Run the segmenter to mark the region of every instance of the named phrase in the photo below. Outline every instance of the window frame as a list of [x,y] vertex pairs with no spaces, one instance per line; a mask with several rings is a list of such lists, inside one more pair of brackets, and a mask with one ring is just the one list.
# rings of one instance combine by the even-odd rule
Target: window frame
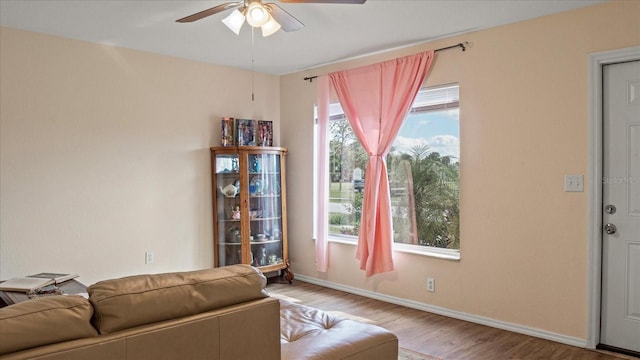
[[[459,261],[461,257],[459,249],[440,248],[431,246],[407,244],[393,242],[392,247],[393,251],[443,259]],[[460,108],[459,100],[412,107],[408,115],[412,114]],[[327,233],[327,241],[330,243],[337,243],[356,246],[358,242],[358,235],[343,235]],[[315,160],[317,155],[317,108],[314,108],[314,135],[313,154]],[[459,94],[460,83],[452,83],[436,86],[424,86],[419,91],[431,90],[443,88],[457,87]],[[313,239],[316,239],[317,220],[317,207],[314,203],[313,210],[314,217],[313,226]],[[329,117],[329,121],[338,120],[345,117],[344,113],[339,115],[331,114],[330,110]],[[314,176],[313,190],[316,191],[318,185]],[[336,106],[336,103],[331,103],[330,107]],[[316,166],[313,171],[318,171]],[[457,200],[460,201],[460,194]]]

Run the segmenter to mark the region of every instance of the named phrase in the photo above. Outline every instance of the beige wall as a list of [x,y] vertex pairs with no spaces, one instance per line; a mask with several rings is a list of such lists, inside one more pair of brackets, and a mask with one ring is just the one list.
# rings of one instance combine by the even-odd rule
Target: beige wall
[[[588,57],[590,53],[640,45],[640,1],[615,1],[569,12],[449,38],[414,47],[285,76],[281,80],[282,140],[288,147],[290,250],[293,269],[299,274],[345,286],[371,291],[472,315],[583,340],[587,337],[587,192],[569,193],[563,191],[564,174],[588,174]],[[301,78],[454,44],[463,41],[473,42],[466,52],[455,50],[438,53],[426,82],[427,86],[458,82],[460,86],[461,149],[461,261],[453,261],[402,253],[395,253],[396,271],[366,279],[355,259],[355,246],[336,243],[330,244],[330,270],[326,273],[315,272],[312,233],[312,143],[312,110],[315,99],[315,83],[304,82]],[[436,293],[426,292],[426,277],[436,278]]]
[[[563,175],[588,173],[588,54],[640,44],[640,1],[618,1],[566,13],[436,41],[427,44],[282,77],[256,74],[256,102],[250,102],[250,72],[112,47],[0,28],[0,279],[43,271],[79,272],[84,283],[120,275],[202,268],[212,266],[209,147],[218,144],[220,116],[274,119],[276,144],[288,146],[290,256],[296,273],[352,287],[582,339],[586,338],[587,228],[587,193],[564,193]],[[401,253],[395,255],[397,271],[367,279],[354,259],[355,246],[332,243],[330,272],[323,274],[315,272],[312,233],[312,116],[316,85],[301,78],[469,40],[474,45],[466,51],[439,52],[426,84],[461,83],[462,230],[461,261],[449,261]],[[427,293],[424,289],[427,276],[436,278],[436,293]],[[144,265],[144,250],[154,250],[155,264]]]
[[[275,120],[275,142],[279,144],[279,77],[256,74],[256,101],[251,101],[251,73],[246,71],[10,29],[0,28],[0,279],[44,271],[78,272],[86,285],[110,277],[140,273],[185,270],[209,267],[213,265],[209,147],[219,144],[221,116]],[[144,265],[144,250],[152,250],[156,256],[153,264]]]

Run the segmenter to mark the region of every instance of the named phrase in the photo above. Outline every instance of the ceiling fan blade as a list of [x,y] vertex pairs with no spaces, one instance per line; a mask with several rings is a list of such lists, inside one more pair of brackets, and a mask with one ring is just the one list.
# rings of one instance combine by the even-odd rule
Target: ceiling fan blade
[[244,1],[238,1],[234,2],[230,2],[219,5],[209,9],[204,10],[177,20],[175,22],[183,23],[196,21],[201,19],[215,14],[231,8],[240,6],[240,5],[244,4]]
[[287,3],[326,3],[345,4],[363,4],[367,1],[365,0],[280,0],[280,2]]
[[269,3],[264,5],[268,7],[268,8],[273,19],[281,25],[283,31],[288,32],[295,31],[300,29],[304,27],[304,24],[302,23],[293,16],[276,4],[274,3]]

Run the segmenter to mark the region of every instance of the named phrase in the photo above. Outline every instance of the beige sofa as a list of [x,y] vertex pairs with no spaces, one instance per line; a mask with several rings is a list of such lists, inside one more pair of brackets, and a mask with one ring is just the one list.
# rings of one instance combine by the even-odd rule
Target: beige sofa
[[266,279],[260,271],[248,265],[235,265],[199,271],[151,275],[141,275],[99,282],[89,287],[89,299],[79,296],[53,296],[27,301],[0,309],[0,360],[17,359],[63,360],[151,360],[198,359],[221,360],[301,360],[305,359],[396,360],[398,355],[398,339],[394,334],[380,327],[333,316],[319,310],[270,297],[266,291]]
[[89,300],[79,296],[53,296],[24,302],[0,309],[0,359],[85,360],[113,360],[212,359],[227,360],[250,359],[280,359],[280,303],[265,292],[266,279],[262,273],[247,265],[235,265],[221,268],[179,273],[135,276],[99,282],[89,287]]

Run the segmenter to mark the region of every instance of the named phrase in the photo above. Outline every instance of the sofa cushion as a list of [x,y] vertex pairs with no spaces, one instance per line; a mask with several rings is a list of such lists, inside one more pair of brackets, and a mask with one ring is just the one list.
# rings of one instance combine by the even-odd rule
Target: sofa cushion
[[140,275],[98,282],[88,288],[89,298],[94,307],[93,324],[102,335],[132,327],[186,316],[256,299],[268,297],[265,287],[266,279],[260,271],[248,265],[233,265],[225,267],[195,271],[149,275]]
[[90,303],[83,296],[70,296],[62,295],[56,296],[44,297],[22,302],[9,306],[0,309],[0,355],[40,346],[77,339],[97,336],[97,332],[91,324],[93,309]]
[[398,360],[398,339],[393,333],[381,327],[335,316],[317,309],[280,299],[281,307],[281,359],[286,360],[308,359],[319,360],[355,360],[381,359]]

